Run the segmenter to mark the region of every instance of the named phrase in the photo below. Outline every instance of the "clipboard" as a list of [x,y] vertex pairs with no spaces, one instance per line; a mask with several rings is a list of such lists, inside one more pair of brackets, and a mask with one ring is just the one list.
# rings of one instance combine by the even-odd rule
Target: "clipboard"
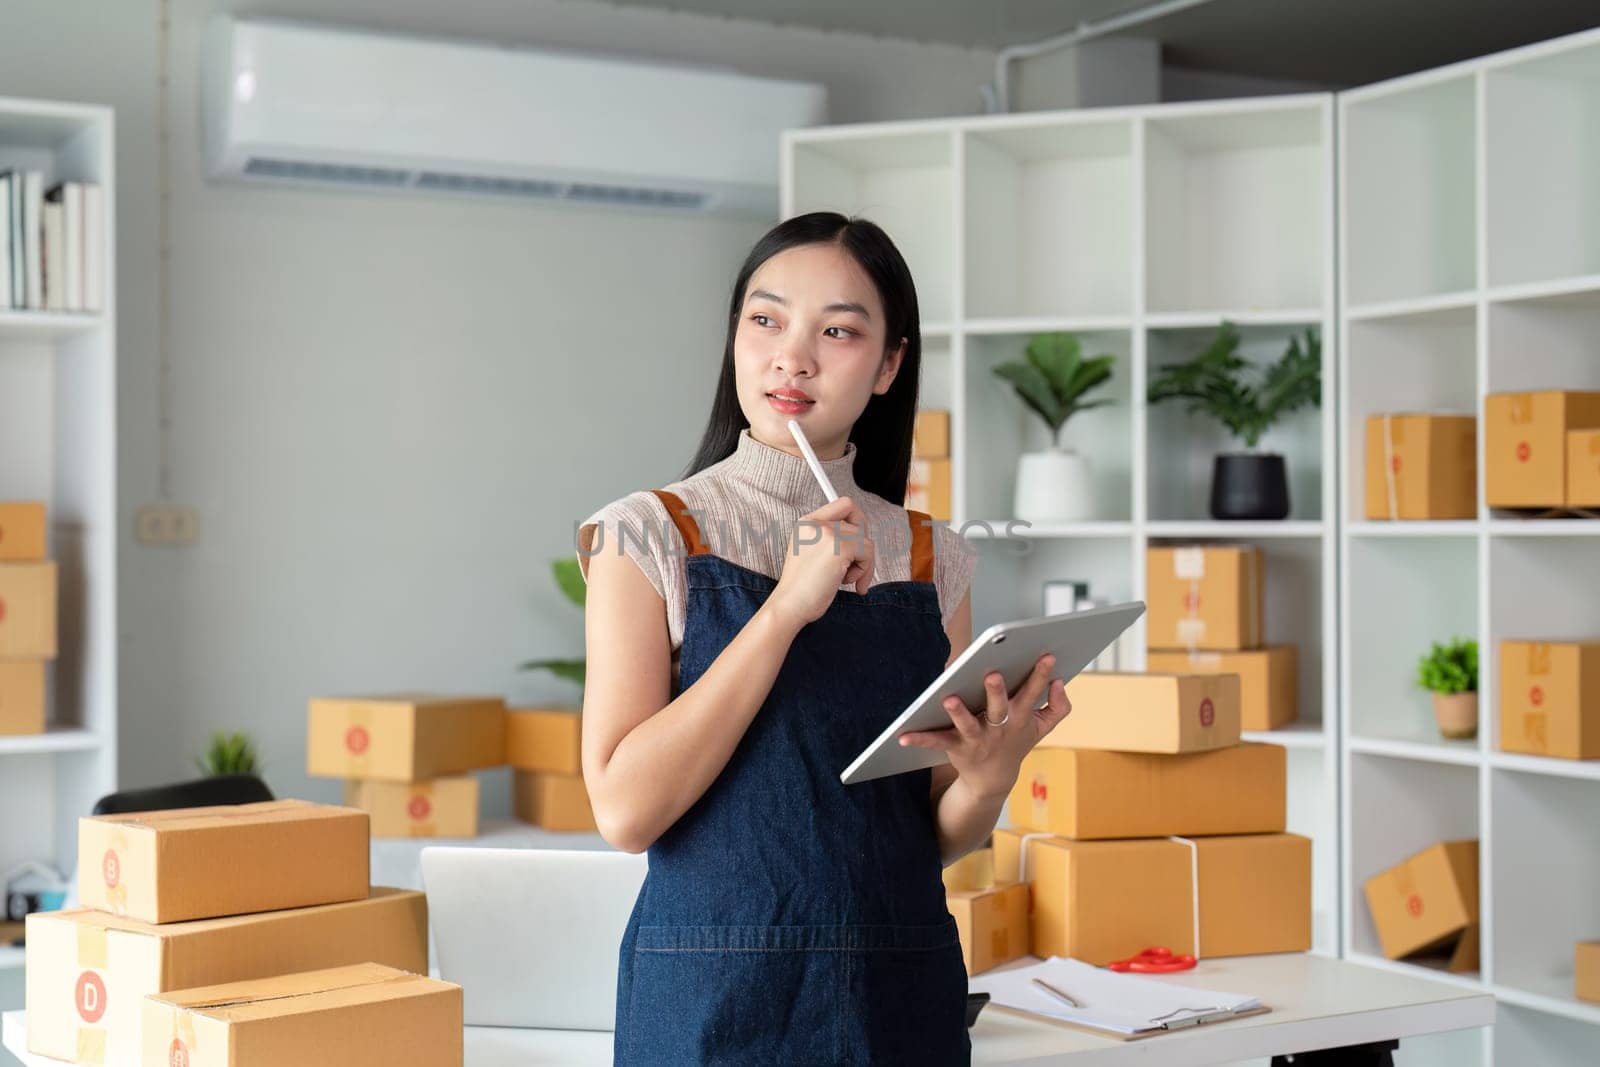
[[[1253,996],[1210,990],[1133,974],[1119,974],[1075,959],[1053,957],[1024,967],[986,972],[969,980],[969,988],[990,992],[990,1010],[1031,1018],[1119,1041],[1132,1041],[1262,1014],[1272,1010]],[[1069,1005],[1037,987],[1035,978],[1082,1001]]]

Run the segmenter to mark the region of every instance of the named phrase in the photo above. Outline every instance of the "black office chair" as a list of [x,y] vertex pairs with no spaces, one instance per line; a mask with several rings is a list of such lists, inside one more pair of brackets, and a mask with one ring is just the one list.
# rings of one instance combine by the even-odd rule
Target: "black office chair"
[[253,774],[231,774],[209,777],[166,785],[113,793],[100,798],[93,807],[92,814],[98,816],[173,809],[252,803],[275,800],[274,796],[264,781]]

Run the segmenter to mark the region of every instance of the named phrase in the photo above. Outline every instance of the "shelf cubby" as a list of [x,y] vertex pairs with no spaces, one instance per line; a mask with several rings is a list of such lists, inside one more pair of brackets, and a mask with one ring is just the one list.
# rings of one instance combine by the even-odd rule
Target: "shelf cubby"
[[1330,147],[1323,107],[1290,99],[1222,112],[1176,108],[1144,120],[1145,271],[1147,308],[1151,312],[1287,310],[1322,307],[1329,273]]
[[1490,67],[1485,74],[1485,154],[1487,203],[1488,282],[1494,286],[1600,274],[1600,212],[1593,193],[1600,184],[1600,42],[1585,41]]
[[[1213,459],[1218,452],[1243,451],[1243,447],[1210,417],[1187,414],[1185,402],[1169,401],[1149,407],[1146,422],[1149,457],[1148,513],[1152,521],[1207,519]],[[1288,466],[1291,520],[1321,519],[1324,473],[1323,420],[1327,412],[1314,408],[1301,410],[1280,420],[1258,443],[1262,451],[1283,453]],[[1209,345],[1217,326],[1153,329],[1146,334],[1148,377],[1153,378],[1166,365],[1186,360]],[[1275,362],[1284,352],[1293,336],[1303,333],[1305,327],[1278,325],[1240,325],[1240,355],[1256,364]],[[1324,407],[1331,392],[1324,388]]]
[[883,227],[904,255],[916,281],[921,318],[930,323],[954,318],[955,263],[954,136],[949,130],[882,133],[853,133],[849,136],[814,140],[799,135],[792,143],[794,181],[787,187],[793,198],[785,207],[788,215],[828,209],[866,217]]
[[964,156],[966,316],[973,318],[1018,318],[1084,316],[1130,316],[1132,306],[1136,190],[1132,120],[1120,119],[1066,123],[1055,117],[965,134]]
[[1341,100],[1342,132],[1341,196],[1345,223],[1345,304],[1351,307],[1471,290],[1476,284],[1476,141],[1475,76],[1469,72],[1417,78],[1346,93]]
[[1437,730],[1428,693],[1416,686],[1416,663],[1434,641],[1447,641],[1457,637],[1476,638],[1479,616],[1478,589],[1479,539],[1473,536],[1436,538],[1375,538],[1352,541],[1346,561],[1348,569],[1348,728],[1353,738],[1437,746],[1453,752],[1477,753],[1477,742],[1445,740]]
[[1548,296],[1490,301],[1487,308],[1488,392],[1552,389],[1600,389],[1600,288]]
[[[1052,445],[1048,425],[1019,399],[1012,385],[993,373],[1002,364],[1024,360],[1030,334],[968,336],[965,341],[965,381],[961,384],[967,407],[961,444],[966,463],[966,489],[963,517],[992,519],[1012,517],[1018,460],[1024,452],[1048,449]],[[1085,358],[1107,353],[1117,357],[1112,377],[1096,396],[1111,400],[1109,405],[1078,414],[1065,423],[1060,443],[1083,452],[1091,461],[1095,497],[1093,514],[1097,520],[1128,520],[1132,512],[1132,337],[1128,331],[1076,332]]]

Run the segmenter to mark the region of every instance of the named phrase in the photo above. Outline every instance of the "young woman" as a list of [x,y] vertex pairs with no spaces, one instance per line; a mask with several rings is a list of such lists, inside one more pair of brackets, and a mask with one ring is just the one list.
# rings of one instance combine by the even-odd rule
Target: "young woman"
[[[587,582],[583,771],[600,832],[620,850],[648,853],[648,873],[620,947],[615,1063],[821,1063],[968,1064],[971,1055],[965,1020],[966,979],[955,924],[945,905],[941,867],[981,844],[993,828],[1026,752],[1070,710],[1049,656],[1013,695],[995,674],[983,709],[948,700],[951,727],[909,736],[904,742],[947,751],[948,765],[845,787],[838,775],[971,640],[969,587],[976,553],[957,533],[904,508],[921,358],[918,312],[910,271],[886,234],[873,223],[822,211],[786,220],[758,241],[735,280],[719,381],[700,448],[683,480],[614,501],[580,525],[578,554]],[[791,417],[800,423],[840,497],[829,504],[786,427]]]

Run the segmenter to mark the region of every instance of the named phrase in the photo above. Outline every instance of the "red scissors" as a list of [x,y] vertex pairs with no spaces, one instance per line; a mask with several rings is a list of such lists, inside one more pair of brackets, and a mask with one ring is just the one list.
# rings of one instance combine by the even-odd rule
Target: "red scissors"
[[1168,947],[1149,947],[1133,957],[1126,959],[1114,961],[1108,964],[1109,969],[1115,972],[1159,973],[1175,972],[1195,968],[1196,958],[1189,954],[1174,955]]

